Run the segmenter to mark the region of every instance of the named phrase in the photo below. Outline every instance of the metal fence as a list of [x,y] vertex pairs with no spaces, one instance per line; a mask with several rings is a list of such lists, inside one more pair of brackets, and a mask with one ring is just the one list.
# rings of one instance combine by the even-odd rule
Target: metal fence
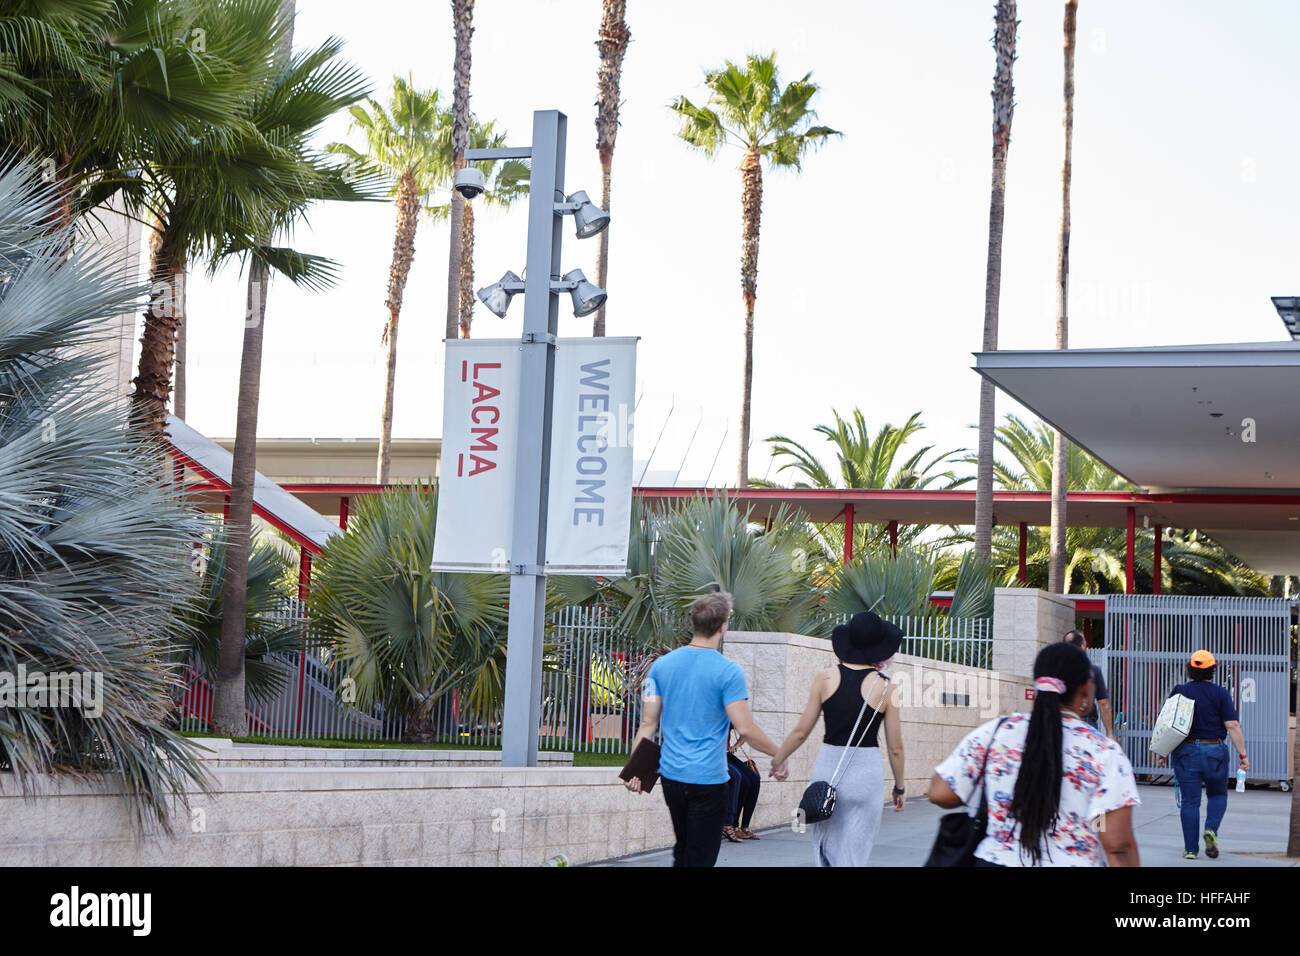
[[[1186,680],[1186,665],[1194,650],[1207,649],[1218,663],[1215,681],[1228,689],[1237,708],[1251,759],[1250,778],[1267,781],[1287,780],[1291,669],[1291,610],[1295,603],[1289,599],[1163,595],[1108,595],[1106,600],[1105,649],[1093,661],[1107,670],[1113,712],[1122,719],[1118,736],[1137,773],[1169,773],[1156,767],[1149,746],[1152,726],[1173,687]],[[1236,751],[1228,741],[1233,759],[1229,767],[1235,767]]]
[[[567,607],[553,614],[543,657],[539,728],[539,749],[594,753],[625,753],[641,719],[641,697],[634,689],[648,662],[646,649],[628,643],[616,633],[612,616],[600,607]],[[400,740],[407,727],[405,719],[385,714],[380,707],[365,712],[341,700],[345,668],[330,660],[327,650],[315,649],[299,653],[268,655],[285,679],[283,689],[272,699],[249,706],[250,735],[275,739]],[[991,622],[986,619],[951,619],[942,616],[893,618],[907,635],[899,652],[986,669],[991,659]],[[430,714],[435,743],[490,748],[500,747],[500,712],[475,713],[466,705],[468,688],[461,684],[440,697]],[[182,702],[182,730],[203,730],[209,724],[212,688],[195,667],[189,667]],[[305,630],[309,627],[300,604],[292,599],[276,616],[276,620],[295,622]]]

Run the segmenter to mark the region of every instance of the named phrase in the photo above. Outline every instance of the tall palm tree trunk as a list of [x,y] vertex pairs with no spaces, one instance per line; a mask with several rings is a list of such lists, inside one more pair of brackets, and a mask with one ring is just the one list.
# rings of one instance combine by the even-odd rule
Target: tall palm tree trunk
[[471,337],[471,327],[475,297],[473,288],[474,280],[473,260],[474,244],[474,217],[472,204],[464,204],[461,237],[461,252],[459,298],[459,325],[461,338]]
[[[172,410],[176,417],[184,420],[186,416],[186,402],[187,380],[186,372],[187,358],[187,321],[183,310],[179,316],[175,344],[175,362]],[[183,289],[177,293],[183,296]],[[185,281],[182,275],[181,282]]]
[[742,179],[742,250],[741,267],[742,289],[745,311],[745,349],[740,426],[740,445],[737,487],[746,488],[748,483],[753,357],[754,317],[756,293],[762,194],[761,155],[757,146],[751,145],[741,165]]
[[389,482],[392,425],[397,352],[398,328],[405,288],[414,254],[414,240],[418,224],[419,200],[414,170],[407,168],[399,178],[396,198],[397,218],[386,305],[389,316],[382,339],[387,345],[386,376],[378,450],[376,480],[380,485]]
[[[1066,0],[1064,16],[1064,156],[1061,175],[1062,193],[1060,226],[1058,242],[1056,343],[1058,349],[1068,349],[1068,304],[1069,248],[1071,220],[1070,193],[1072,169],[1072,145],[1075,43],[1077,12],[1077,0]],[[1054,593],[1065,593],[1068,462],[1068,439],[1058,430],[1054,435],[1048,589]]]
[[[631,36],[625,21],[626,0],[604,0],[602,20],[597,43],[600,59],[598,78],[597,146],[602,169],[602,209],[608,212],[610,208],[610,188],[612,161],[617,133],[622,62]],[[596,284],[601,288],[607,288],[609,227],[600,233]],[[595,314],[593,325],[593,336],[604,336],[606,324],[606,305],[602,304]]]
[[[992,93],[994,118],[992,178],[986,277],[983,349],[988,352],[997,349],[1003,227],[1005,208],[1006,168],[1014,100],[1012,79],[1017,27],[1015,0],[997,0],[994,44],[997,62]],[[982,379],[980,389],[978,450],[974,550],[978,557],[990,558],[993,518],[993,458],[995,419],[995,388],[989,380]]]
[[[216,684],[213,695],[211,731],[236,738],[248,735],[244,667],[247,600],[247,573],[250,547],[253,494],[256,465],[256,440],[264,325],[269,281],[269,271],[255,259],[250,263],[237,406],[236,431],[232,465],[229,515],[225,523],[227,562],[222,595],[222,624]],[[280,14],[288,22],[277,51],[279,65],[286,65],[291,57],[296,0],[280,0]]]
[[[469,88],[470,84],[472,23],[474,0],[452,0],[455,46],[453,110],[453,174],[466,166],[464,155],[468,144],[469,122]],[[462,261],[463,225],[465,202],[454,188],[451,195],[449,267],[447,296],[446,339],[457,338],[460,312],[460,270]]]
[[153,434],[161,434],[172,389],[172,373],[176,358],[177,332],[183,315],[185,262],[183,251],[175,247],[162,222],[156,222],[150,237],[149,258],[150,297],[146,308],[140,355],[132,398],[131,418],[135,424]]

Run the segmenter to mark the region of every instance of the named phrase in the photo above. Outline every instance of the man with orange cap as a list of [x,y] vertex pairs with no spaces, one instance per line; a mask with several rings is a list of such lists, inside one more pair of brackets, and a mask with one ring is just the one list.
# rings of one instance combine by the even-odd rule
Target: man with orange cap
[[[1184,840],[1184,859],[1196,859],[1199,846],[1198,837],[1202,786],[1207,796],[1207,809],[1203,836],[1207,858],[1217,858],[1219,854],[1218,830],[1226,812],[1229,769],[1225,737],[1231,738],[1238,754],[1240,768],[1248,771],[1250,766],[1236,708],[1228,691],[1213,681],[1217,663],[1210,651],[1202,649],[1192,654],[1187,667],[1187,681],[1173,688],[1170,697],[1177,692],[1194,701],[1195,706],[1188,738],[1170,754],[1175,777],[1181,792],[1181,822]],[[1165,766],[1165,758],[1157,756],[1157,765]]]

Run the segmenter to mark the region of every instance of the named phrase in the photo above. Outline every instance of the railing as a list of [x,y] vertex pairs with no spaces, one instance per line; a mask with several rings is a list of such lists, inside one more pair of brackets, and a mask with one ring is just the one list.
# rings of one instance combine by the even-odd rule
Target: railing
[[[608,612],[598,607],[567,607],[552,615],[543,657],[539,728],[539,749],[611,754],[625,752],[641,720],[641,699],[634,687],[647,661],[647,651],[619,637]],[[314,649],[298,653],[268,655],[286,679],[282,691],[270,699],[249,706],[250,734],[274,739],[333,739],[395,741],[402,739],[408,722],[377,708],[364,712],[342,700],[345,667],[330,660],[326,650]],[[991,660],[991,622],[985,619],[952,619],[941,616],[893,618],[906,634],[900,653],[987,669]],[[456,685],[436,701],[429,716],[434,743],[495,749],[500,746],[500,709],[477,713],[468,706],[466,685]],[[182,702],[182,730],[204,730],[210,719],[211,687],[191,666]],[[273,619],[309,628],[300,605],[293,599]]]

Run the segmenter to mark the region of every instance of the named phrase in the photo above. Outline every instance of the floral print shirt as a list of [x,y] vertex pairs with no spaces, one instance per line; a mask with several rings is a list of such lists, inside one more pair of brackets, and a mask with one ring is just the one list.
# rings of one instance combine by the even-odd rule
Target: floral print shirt
[[[1105,866],[1105,855],[1100,842],[1099,818],[1109,812],[1140,803],[1130,762],[1119,745],[1079,719],[1068,714],[1063,716],[1063,771],[1057,828],[1042,844],[1042,866]],[[1028,858],[1021,856],[1017,825],[1009,813],[1030,720],[1028,714],[1013,714],[1003,721],[989,750],[984,785],[988,803],[988,833],[976,850],[976,857],[1003,866],[1028,866]],[[971,809],[977,808],[981,769],[998,721],[993,719],[970,733],[935,771]]]

